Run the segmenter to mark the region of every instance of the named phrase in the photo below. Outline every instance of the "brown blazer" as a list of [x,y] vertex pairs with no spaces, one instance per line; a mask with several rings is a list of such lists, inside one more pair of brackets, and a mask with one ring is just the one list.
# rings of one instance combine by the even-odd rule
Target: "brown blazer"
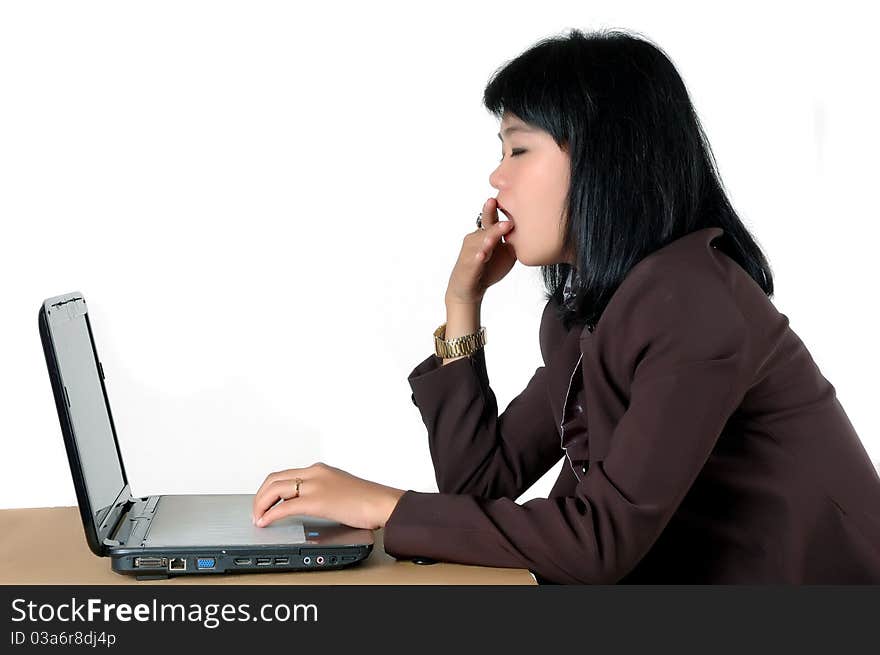
[[[612,297],[594,331],[578,326],[566,332],[547,303],[539,326],[543,364],[500,416],[488,378],[483,350],[446,366],[432,353],[407,378],[425,424],[440,493],[405,492],[384,529],[385,551],[398,558],[420,556],[460,563],[530,569],[541,581],[564,583],[880,583],[880,479],[834,392],[789,324],[747,272],[710,243],[724,231],[716,227],[694,231],[647,256],[633,268]],[[549,496],[519,504],[515,500],[563,457],[566,461]]]

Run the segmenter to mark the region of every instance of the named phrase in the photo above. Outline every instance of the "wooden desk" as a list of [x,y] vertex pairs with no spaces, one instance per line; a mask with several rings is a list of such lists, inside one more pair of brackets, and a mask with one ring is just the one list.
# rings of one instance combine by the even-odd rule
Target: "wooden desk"
[[405,584],[492,585],[497,584],[536,585],[530,571],[520,569],[492,568],[445,563],[418,565],[408,561],[398,561],[384,552],[381,529],[374,533],[375,545],[368,559],[350,568],[338,570],[272,573],[197,575],[170,578],[166,580],[144,581],[112,571],[109,558],[96,557],[88,548],[78,510],[74,507],[0,510],[0,584],[98,584],[102,585],[153,584],[300,585],[362,585]]

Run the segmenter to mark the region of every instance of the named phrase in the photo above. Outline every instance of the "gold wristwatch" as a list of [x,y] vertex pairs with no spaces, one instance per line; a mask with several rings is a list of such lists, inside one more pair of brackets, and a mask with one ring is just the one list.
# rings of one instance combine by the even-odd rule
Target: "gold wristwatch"
[[483,325],[477,332],[449,340],[445,340],[445,335],[446,323],[444,323],[434,331],[435,351],[436,356],[442,358],[450,358],[469,355],[480,349],[487,343],[486,334],[486,329]]

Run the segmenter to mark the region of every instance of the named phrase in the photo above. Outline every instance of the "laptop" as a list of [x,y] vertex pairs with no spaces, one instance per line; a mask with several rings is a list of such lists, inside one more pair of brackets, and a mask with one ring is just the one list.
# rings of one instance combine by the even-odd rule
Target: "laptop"
[[343,568],[360,562],[369,556],[373,547],[373,532],[320,518],[300,515],[286,517],[262,528],[252,525],[253,494],[177,495],[133,496],[127,479],[104,380],[104,370],[98,356],[86,302],[82,293],[74,292],[44,300],[38,315],[39,330],[88,546],[95,555],[110,558],[112,570],[144,580],[186,575],[207,575],[225,573],[299,571]]

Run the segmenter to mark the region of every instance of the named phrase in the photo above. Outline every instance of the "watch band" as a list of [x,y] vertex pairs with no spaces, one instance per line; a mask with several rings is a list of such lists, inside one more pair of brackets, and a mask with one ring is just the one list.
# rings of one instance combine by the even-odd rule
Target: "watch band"
[[449,340],[445,340],[445,335],[446,323],[444,323],[434,331],[435,351],[436,356],[442,358],[449,358],[463,356],[472,354],[481,348],[487,343],[486,334],[486,329],[483,325],[477,332],[459,337]]

